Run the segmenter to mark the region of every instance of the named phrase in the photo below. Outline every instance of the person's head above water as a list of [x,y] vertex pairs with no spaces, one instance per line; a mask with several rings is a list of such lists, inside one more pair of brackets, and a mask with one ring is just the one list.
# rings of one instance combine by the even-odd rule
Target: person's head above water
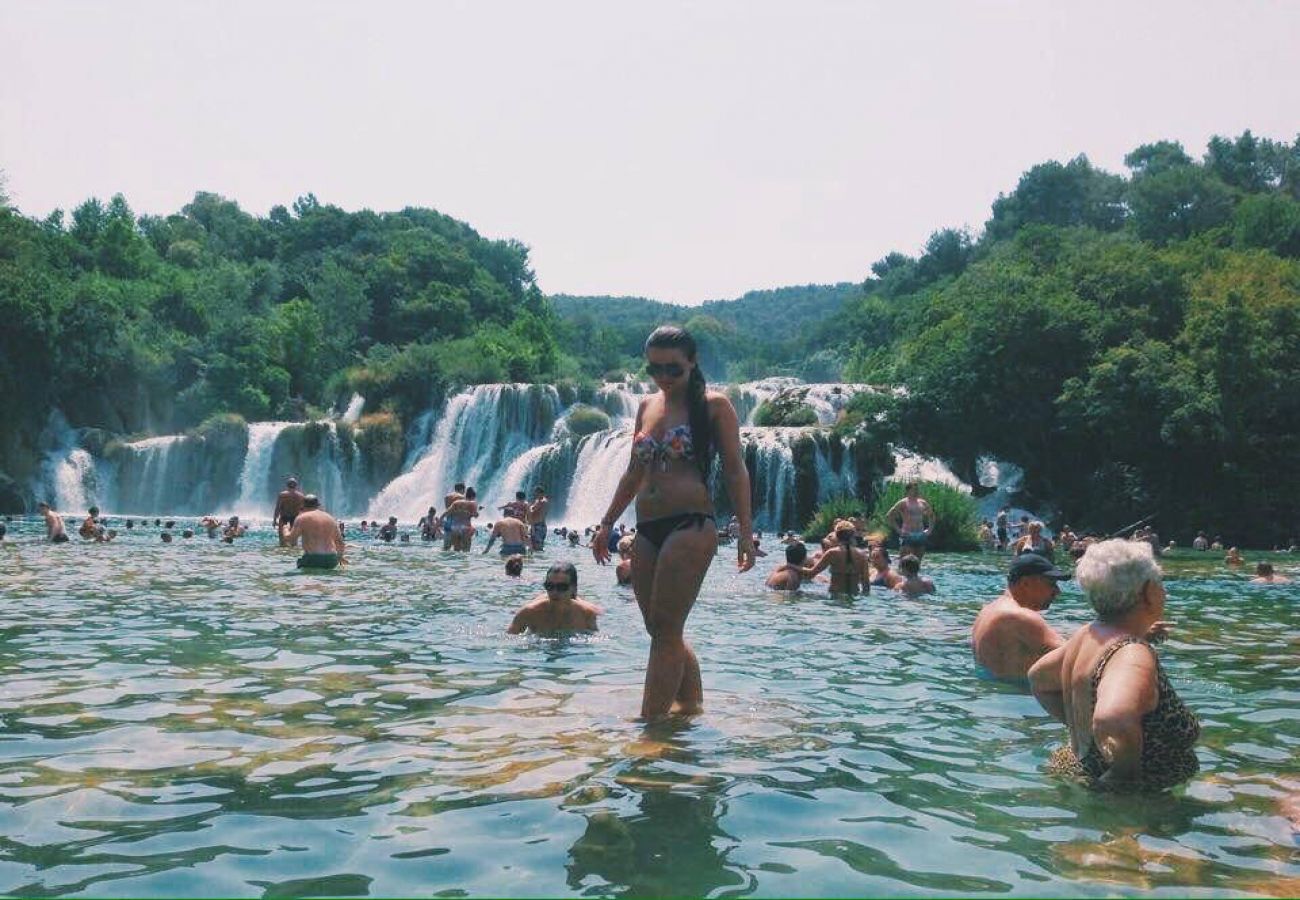
[[524,560],[522,556],[516,555],[512,555],[505,560],[505,575],[513,577],[517,577],[521,575]]
[[470,500],[476,500],[477,493],[473,487],[469,487],[464,489],[464,493],[465,499]]
[[463,494],[466,489],[465,483],[461,482],[457,482],[453,488],[454,492]]
[[1256,567],[1256,575],[1260,577],[1268,577],[1273,575],[1275,570],[1272,564],[1268,562],[1259,562]]
[[1023,553],[1013,558],[1007,576],[1009,592],[1018,605],[1037,611],[1046,610],[1059,593],[1059,581],[1068,579],[1070,574],[1058,568],[1044,556],[1034,553]]
[[1162,588],[1162,572],[1155,560],[1151,545],[1146,542],[1137,542],[1119,539],[1095,542],[1079,560],[1074,577],[1085,592],[1099,619],[1109,621],[1120,619],[1137,607],[1147,595],[1148,583]]
[[515,493],[515,501],[522,501],[526,500],[526,493],[521,490]]
[[577,595],[578,577],[576,566],[572,562],[554,563],[547,571],[543,586],[550,600],[570,599]]
[[397,517],[391,515],[388,519],[388,525],[397,525]]
[[785,555],[787,563],[793,565],[802,565],[807,557],[807,548],[804,543],[796,541],[786,545]]
[[697,362],[697,345],[692,335],[682,327],[666,325],[655,329],[646,340],[644,351],[647,362],[646,370],[665,396],[685,394],[694,460],[702,476],[707,480],[712,461],[712,432],[708,407],[706,380]]
[[286,488],[291,489],[295,489],[298,487],[299,483],[296,477],[291,476],[286,479]]
[[91,517],[97,517],[99,514],[99,508],[96,506],[90,506],[88,512]]
[[911,553],[900,557],[899,568],[903,575],[909,578],[915,577],[919,574],[920,566],[920,559]]
[[545,492],[544,488],[540,485],[535,486],[533,492],[535,497],[540,497],[544,496]]
[[312,510],[320,508],[320,500],[318,496],[313,494],[306,494],[303,499],[303,510]]
[[44,501],[37,502],[37,510],[43,513],[52,509],[49,503]]

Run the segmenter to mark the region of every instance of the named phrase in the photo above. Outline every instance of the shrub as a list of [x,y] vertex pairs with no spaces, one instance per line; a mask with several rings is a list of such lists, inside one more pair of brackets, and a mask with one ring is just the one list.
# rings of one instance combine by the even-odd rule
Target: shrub
[[757,426],[784,426],[791,427],[817,425],[819,420],[815,411],[803,401],[801,395],[781,395],[772,400],[763,402],[755,412],[754,421]]
[[580,404],[574,407],[566,418],[566,423],[569,430],[576,438],[607,430],[612,426],[609,416],[604,412],[594,407]]
[[864,511],[862,501],[847,495],[838,495],[829,498],[819,505],[803,529],[803,540],[820,542],[831,531],[836,520],[844,518],[852,518],[862,516]]
[[[977,549],[978,510],[973,496],[942,482],[923,481],[919,483],[921,496],[929,502],[934,516],[934,523],[927,550],[957,551]],[[905,495],[906,481],[888,482],[878,498],[870,519],[871,530],[888,533],[890,529],[886,521],[887,511]]]
[[401,420],[392,412],[380,412],[363,416],[352,430],[352,437],[357,448],[362,452],[368,474],[375,483],[383,483],[395,476],[400,470],[404,454],[404,441]]

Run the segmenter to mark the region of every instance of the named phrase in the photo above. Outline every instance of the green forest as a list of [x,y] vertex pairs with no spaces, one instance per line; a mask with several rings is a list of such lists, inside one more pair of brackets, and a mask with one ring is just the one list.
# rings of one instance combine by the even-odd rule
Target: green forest
[[522,242],[485,239],[465,224],[430,209],[349,212],[306,195],[259,218],[216,194],[199,193],[176,214],[138,217],[120,194],[38,219],[23,215],[0,194],[0,470],[0,487],[30,478],[50,409],[61,409],[73,425],[127,434],[184,430],[221,416],[303,419],[339,405],[355,390],[401,423],[454,385],[506,380],[580,383],[636,368],[643,338],[653,325],[676,320],[696,331],[710,378],[744,380],[778,374],[898,385],[899,396],[859,395],[848,422],[946,460],[968,481],[981,454],[1023,465],[1032,501],[1050,503],[1077,527],[1111,528],[1148,513],[1169,533],[1208,528],[1262,545],[1300,532],[1300,141],[1277,142],[1246,134],[1212,139],[1199,159],[1169,140],[1143,145],[1126,156],[1124,175],[1098,169],[1085,157],[1035,166],[994,203],[982,231],[937,230],[917,256],[894,252],[863,268],[863,283],[779,288],[688,309],[637,298],[543,296]]

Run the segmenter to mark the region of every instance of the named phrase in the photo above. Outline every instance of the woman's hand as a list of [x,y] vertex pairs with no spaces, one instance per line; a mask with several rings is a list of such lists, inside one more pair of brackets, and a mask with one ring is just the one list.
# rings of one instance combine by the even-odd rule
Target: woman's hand
[[756,562],[756,553],[752,535],[742,534],[737,540],[737,560],[738,572],[745,572],[753,568]]
[[590,545],[593,552],[593,556],[598,564],[603,565],[608,563],[611,558],[610,550],[608,546],[609,530],[609,526],[602,522],[597,531],[593,537]]
[[1144,636],[1144,640],[1151,644],[1157,644],[1162,642],[1168,638],[1170,629],[1177,623],[1162,620],[1156,622],[1151,625]]

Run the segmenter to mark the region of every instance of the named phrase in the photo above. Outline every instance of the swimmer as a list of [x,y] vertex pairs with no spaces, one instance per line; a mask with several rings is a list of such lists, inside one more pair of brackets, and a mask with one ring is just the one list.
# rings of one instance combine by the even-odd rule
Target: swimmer
[[896,586],[895,590],[908,597],[915,597],[935,593],[935,584],[929,577],[919,575],[921,559],[908,553],[900,558],[900,571],[904,579]]
[[93,506],[88,509],[88,514],[79,528],[79,536],[86,540],[102,540],[103,532],[96,520],[99,515],[99,510],[97,506]]
[[103,540],[105,542],[110,542],[114,540],[118,535],[117,529],[108,529],[105,533]]
[[451,549],[455,551],[468,552],[472,546],[473,533],[471,519],[479,515],[480,509],[476,501],[476,493],[474,487],[466,487],[463,496],[448,505],[445,516],[450,536]]
[[7,533],[7,526],[6,521],[0,521],[0,541],[3,541]]
[[308,493],[303,499],[303,506],[287,536],[288,546],[295,546],[301,540],[304,553],[297,561],[297,568],[332,569],[345,563],[345,545],[336,520],[320,507],[319,497]]
[[1204,531],[1199,531],[1194,539],[1192,543],[1192,548],[1196,551],[1203,552],[1208,551],[1210,546],[1208,537]]
[[1225,565],[1232,567],[1240,567],[1244,565],[1245,561],[1238,548],[1234,546],[1228,550],[1224,560]]
[[618,541],[618,549],[620,560],[615,569],[616,581],[619,586],[630,586],[632,581],[633,553],[635,541],[635,537],[627,534]]
[[527,519],[529,505],[526,499],[526,495],[524,491],[517,491],[515,494],[515,499],[498,508],[499,512],[503,515],[523,521]]
[[169,531],[164,531],[160,533],[160,538],[163,543],[168,543],[168,544],[173,542],[173,536]]
[[1042,534],[1043,522],[1035,520],[1029,523],[1027,532],[1013,543],[1012,550],[1013,554],[1033,553],[1043,556],[1050,560],[1054,560],[1055,545],[1053,541]]
[[1257,564],[1256,569],[1256,577],[1252,578],[1250,584],[1285,584],[1289,583],[1293,580],[1288,577],[1276,574],[1272,563],[1262,561]]
[[575,548],[579,546],[580,536],[576,530],[573,530],[568,533],[567,537],[570,547]]
[[988,552],[996,549],[997,541],[994,532],[992,522],[985,520],[981,522],[978,531],[977,540],[982,551]]
[[382,541],[390,543],[397,537],[398,530],[396,517],[390,515],[386,524],[380,527],[377,536]]
[[505,516],[492,525],[488,543],[482,553],[487,554],[499,536],[502,541],[500,555],[504,557],[525,554],[529,549],[529,529],[522,519],[511,516]]
[[996,599],[985,606],[976,617],[971,631],[971,644],[976,662],[994,678],[1011,680],[1026,679],[1031,666],[1044,655],[1062,645],[1065,639],[1044,621],[1042,614],[1059,594],[1059,582],[1070,576],[1039,554],[1025,553],[1013,558],[1007,577],[1007,589]]
[[223,533],[223,537],[229,543],[233,542],[233,539],[244,536],[247,528],[240,523],[239,515],[231,516]]
[[886,548],[881,544],[874,544],[869,551],[869,560],[872,570],[870,585],[874,587],[880,587],[892,590],[898,587],[904,580],[903,576],[893,571],[891,567],[891,559]]
[[599,607],[577,597],[578,573],[573,563],[558,563],[548,568],[543,586],[546,591],[520,609],[507,629],[508,634],[520,634],[527,630],[540,634],[577,631],[596,631]]
[[455,545],[457,536],[453,533],[450,517],[451,506],[458,501],[463,499],[466,491],[466,485],[461,482],[457,482],[451,491],[446,494],[444,500],[444,510],[442,521],[444,539],[443,550],[449,550],[456,549]]
[[831,570],[830,593],[854,595],[860,592],[869,593],[868,557],[866,552],[856,547],[856,531],[851,520],[841,519],[836,521],[833,532],[837,544],[824,551],[815,564],[802,566],[801,577],[811,580],[829,566]]
[[214,539],[218,537],[221,531],[221,524],[219,520],[211,516],[205,516],[201,523],[206,532],[209,539]]
[[995,532],[997,540],[997,550],[1005,550],[1008,545],[1009,536],[1008,527],[1008,522],[1010,511],[1010,506],[1004,505],[999,511],[995,518]]
[[934,521],[933,511],[930,504],[920,496],[918,482],[912,481],[907,484],[904,497],[891,507],[886,516],[886,521],[899,534],[900,548],[904,554],[909,551],[919,559],[923,557],[928,540],[932,532]]
[[506,558],[504,566],[506,575],[510,577],[521,577],[524,560],[522,556],[516,555]]
[[547,530],[547,514],[549,507],[549,501],[542,486],[534,486],[533,502],[528,507],[527,521],[530,527],[530,535],[531,549],[535,552],[541,552],[544,548]]
[[44,519],[47,532],[47,541],[56,544],[68,542],[69,538],[66,533],[62,517],[45,502],[40,502],[37,507]]
[[280,546],[286,546],[286,537],[288,532],[292,527],[297,515],[302,511],[304,494],[299,488],[298,480],[294,477],[288,477],[286,481],[285,489],[278,494],[272,517],[272,525],[276,528]]
[[800,588],[803,578],[803,566],[807,558],[807,546],[798,540],[787,544],[785,550],[786,562],[778,567],[771,573],[766,581],[766,587],[772,590],[785,591],[795,591]]
[[441,535],[441,520],[437,515],[435,506],[430,506],[426,514],[418,523],[422,540],[429,542],[436,540]]
[[[189,539],[194,537],[194,532],[191,528],[187,528],[182,531],[182,538]],[[114,533],[110,531],[110,534]]]

